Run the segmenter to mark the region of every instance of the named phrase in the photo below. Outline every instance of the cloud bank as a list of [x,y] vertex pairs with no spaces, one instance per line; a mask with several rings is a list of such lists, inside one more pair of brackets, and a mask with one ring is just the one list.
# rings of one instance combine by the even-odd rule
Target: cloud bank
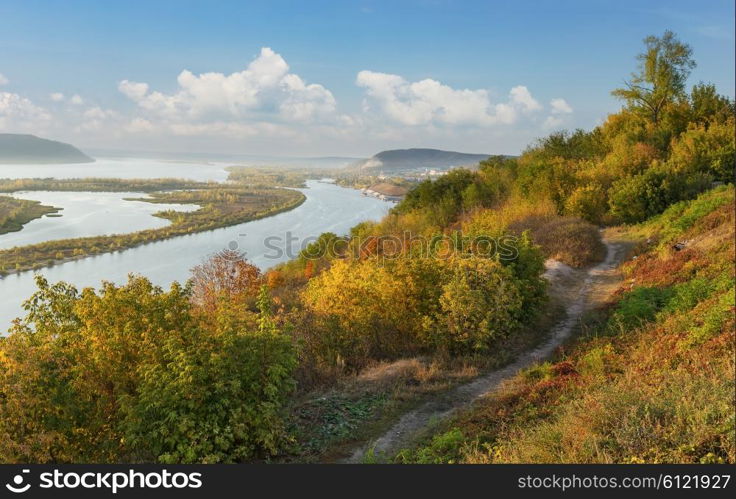
[[[142,81],[123,79],[117,85],[117,90],[130,103],[126,108],[107,109],[77,94],[68,95],[57,91],[47,94],[47,109],[16,93],[0,92],[0,131],[54,130],[117,139],[141,137],[213,137],[234,140],[270,140],[275,144],[286,139],[303,144],[318,141],[322,143],[404,142],[455,140],[462,136],[486,137],[493,134],[509,136],[514,133],[539,134],[546,129],[564,125],[574,110],[563,98],[555,98],[543,106],[525,85],[514,86],[499,99],[491,98],[497,93],[483,88],[456,88],[431,78],[411,82],[400,75],[367,70],[358,71],[354,83],[362,94],[362,108],[347,112],[341,109],[333,93],[322,83],[309,82],[291,70],[285,59],[271,48],[266,47],[241,70],[228,74],[218,72],[194,73],[184,68],[176,78],[176,89],[170,92],[161,91]],[[0,84],[8,84],[7,79],[0,75]]]
[[500,103],[492,104],[487,90],[455,89],[430,78],[411,83],[398,75],[368,71],[362,71],[357,74],[356,84],[366,90],[363,108],[366,113],[375,110],[398,123],[411,126],[432,124],[489,126],[515,123],[522,114],[532,113],[541,109],[541,105],[534,99],[527,88],[521,85],[512,88],[506,101]]
[[263,129],[265,124],[306,123],[333,118],[337,105],[333,94],[320,84],[307,84],[299,75],[289,72],[289,67],[283,57],[269,48],[262,48],[260,54],[244,70],[227,75],[213,72],[196,75],[187,70],[182,71],[176,79],[180,90],[171,94],[151,90],[147,83],[124,80],[119,83],[118,90],[136,104],[142,115],[136,119],[154,120],[176,133],[206,132],[209,127],[214,132],[220,133],[229,129]]

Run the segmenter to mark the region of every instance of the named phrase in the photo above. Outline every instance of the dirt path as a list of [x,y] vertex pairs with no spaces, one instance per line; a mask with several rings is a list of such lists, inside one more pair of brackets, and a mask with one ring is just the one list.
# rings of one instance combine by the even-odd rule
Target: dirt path
[[430,425],[451,416],[457,410],[468,406],[476,399],[493,391],[504,381],[514,376],[520,371],[548,357],[568,338],[584,312],[602,302],[615,288],[621,279],[617,268],[625,256],[627,246],[621,242],[604,239],[607,250],[606,260],[595,266],[587,269],[577,270],[555,261],[546,262],[547,270],[545,274],[551,285],[550,293],[561,299],[566,311],[565,317],[552,328],[546,341],[535,348],[523,354],[514,362],[505,367],[485,374],[444,394],[405,414],[385,433],[367,445],[356,448],[352,454],[341,462],[348,463],[360,463],[370,448],[376,456],[390,457],[409,445]]

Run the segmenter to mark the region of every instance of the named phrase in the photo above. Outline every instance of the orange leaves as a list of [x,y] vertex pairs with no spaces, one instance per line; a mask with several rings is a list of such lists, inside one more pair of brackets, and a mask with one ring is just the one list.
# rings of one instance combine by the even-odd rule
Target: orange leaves
[[260,285],[262,276],[259,269],[248,262],[241,253],[231,250],[223,250],[211,256],[208,260],[192,269],[192,301],[206,313],[211,314],[217,310],[221,301],[232,302],[243,304],[246,298],[255,296]]

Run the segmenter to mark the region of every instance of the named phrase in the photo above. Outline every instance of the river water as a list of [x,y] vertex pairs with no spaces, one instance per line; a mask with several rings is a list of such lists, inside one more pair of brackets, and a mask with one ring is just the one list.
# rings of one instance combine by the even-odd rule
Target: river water
[[[182,282],[189,277],[189,270],[209,255],[226,248],[230,248],[245,252],[248,259],[261,268],[265,269],[295,257],[299,250],[323,232],[333,232],[339,235],[347,234],[350,228],[363,221],[381,219],[388,211],[392,204],[370,197],[363,196],[358,190],[343,188],[326,182],[308,181],[306,189],[301,189],[307,200],[295,209],[266,218],[229,227],[169,239],[118,252],[105,254],[68,262],[39,270],[50,282],[67,281],[78,287],[97,287],[102,280],[124,284],[129,273],[137,273],[146,276],[154,283],[165,287],[175,280]],[[0,332],[5,331],[13,318],[23,315],[21,303],[35,291],[33,272],[24,272],[0,278]]]
[[11,196],[22,199],[39,201],[43,204],[63,209],[52,216],[45,216],[33,220],[24,225],[21,231],[0,234],[0,249],[4,249],[62,239],[128,233],[148,229],[160,228],[171,224],[169,220],[152,215],[157,212],[169,210],[180,211],[196,211],[200,206],[192,204],[174,204],[127,200],[124,198],[148,198],[149,194],[132,192],[76,192],[34,191],[34,192],[14,192]]

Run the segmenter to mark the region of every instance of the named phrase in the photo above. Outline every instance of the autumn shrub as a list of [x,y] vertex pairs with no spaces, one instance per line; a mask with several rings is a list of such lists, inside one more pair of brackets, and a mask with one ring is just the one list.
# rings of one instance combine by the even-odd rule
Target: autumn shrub
[[455,353],[467,353],[487,350],[490,346],[517,330],[523,318],[522,312],[523,300],[512,271],[494,260],[479,258],[459,259],[452,267],[452,274],[447,282],[443,285],[439,301],[439,311],[431,321],[428,336],[433,346]]
[[334,263],[331,268],[310,281],[302,297],[308,309],[314,316],[316,341],[309,341],[315,348],[315,355],[325,359],[326,364],[339,363],[353,369],[361,367],[374,358],[387,358],[416,351],[421,347],[418,340],[425,321],[433,312],[437,305],[440,283],[444,280],[445,264],[441,260],[400,258],[393,260],[381,260],[375,259],[354,261],[342,260]]
[[565,204],[564,213],[571,216],[578,217],[595,224],[600,224],[604,222],[608,210],[606,190],[602,185],[595,183],[578,187],[571,192],[570,196],[566,199]]
[[228,328],[215,336],[199,329],[196,336],[184,338],[174,335],[165,338],[161,362],[147,364],[140,367],[142,381],[137,400],[124,426],[132,449],[142,449],[143,456],[152,455],[162,463],[198,463],[237,462],[278,453],[286,442],[282,408],[294,386],[291,375],[296,363],[290,338],[274,328],[265,309],[270,298],[262,293],[259,299],[261,310],[261,326],[256,330],[245,333],[234,328]]
[[545,217],[531,216],[519,220],[511,224],[509,228],[512,232],[521,233],[528,230],[530,239],[539,246],[544,255],[549,258],[555,259],[574,267],[580,267],[600,261],[605,257],[606,250],[597,227],[577,217]]
[[255,296],[260,285],[261,274],[259,269],[247,261],[242,253],[228,249],[213,254],[200,264],[191,269],[191,283],[192,301],[201,309],[209,313],[215,313],[219,303],[223,301],[228,303],[237,302],[244,305],[247,299]]
[[282,446],[285,435],[281,411],[285,397],[293,387],[291,376],[295,360],[290,338],[277,331],[268,320],[268,310],[262,307],[261,326],[255,330],[222,327],[216,332],[202,327],[193,313],[188,291],[175,283],[166,293],[141,277],[132,277],[124,287],[105,283],[99,293],[87,288],[81,293],[66,283],[50,284],[38,277],[39,289],[26,304],[27,317],[15,324],[10,335],[0,341],[0,458],[7,462],[230,462],[270,455]]
[[514,254],[505,259],[498,253],[477,255],[472,248],[456,248],[448,252],[419,257],[412,254],[389,258],[347,259],[334,261],[331,267],[310,280],[302,296],[310,324],[298,335],[325,367],[339,365],[352,370],[361,368],[371,360],[392,358],[422,352],[441,352],[462,353],[484,351],[497,341],[506,337],[538,313],[545,296],[545,282],[541,277],[544,268],[541,253],[525,234],[513,241]]
[[668,162],[674,170],[690,172],[701,172],[712,175],[714,179],[725,182],[732,182],[736,163],[736,138],[734,134],[734,119],[733,115],[726,122],[693,125],[672,142],[672,151]]

